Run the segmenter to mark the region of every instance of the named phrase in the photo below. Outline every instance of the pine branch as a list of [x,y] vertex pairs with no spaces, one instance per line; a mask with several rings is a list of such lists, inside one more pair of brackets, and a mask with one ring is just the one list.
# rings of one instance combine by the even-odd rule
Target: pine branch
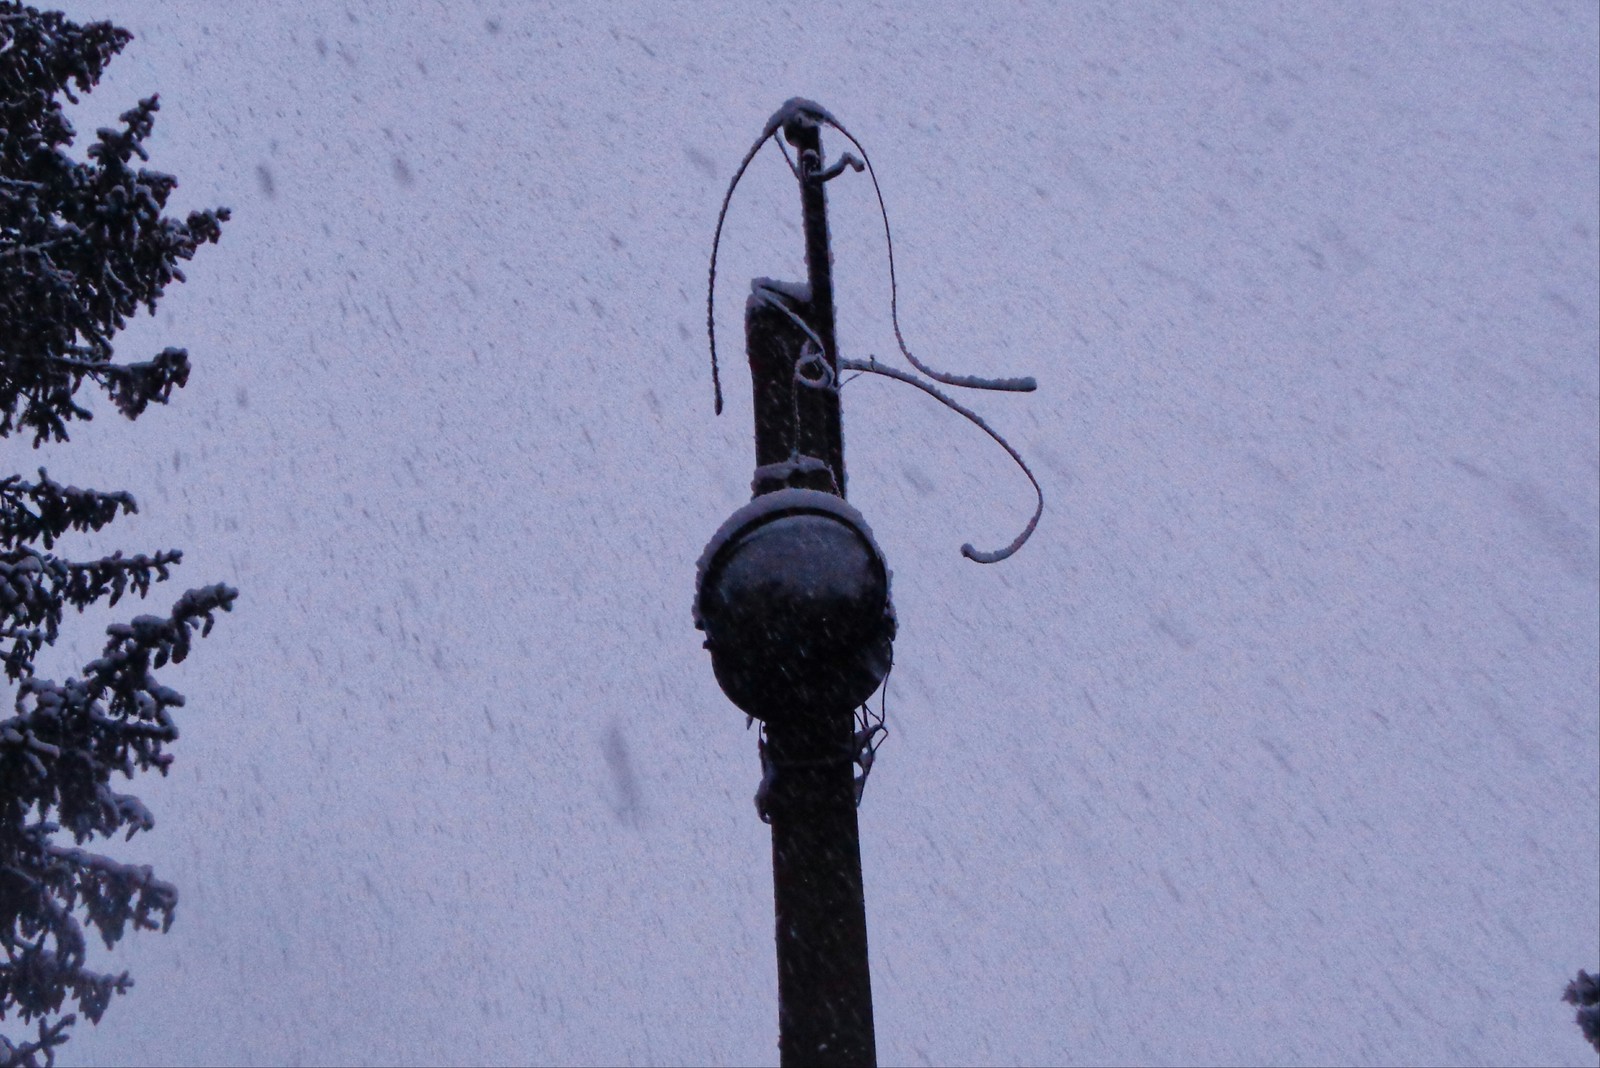
[[[37,1038],[16,1042],[0,1036],[0,1063],[49,1065],[79,1015],[97,1022],[131,978],[88,968],[88,931],[111,949],[129,929],[167,929],[176,910],[177,890],[150,871],[82,848],[91,841],[150,830],[155,818],[137,796],[113,789],[114,780],[169,768],[183,696],[155,678],[165,664],[181,662],[238,594],[225,584],[190,590],[164,616],[146,615],[109,627],[103,653],[62,683],[38,677],[34,660],[56,640],[68,611],[147,595],[183,558],[178,550],[71,560],[54,551],[65,534],[98,531],[137,507],[131,494],[60,486],[41,468],[37,481],[0,475],[0,661],[15,689],[13,714],[0,722],[0,1016],[38,1022]],[[146,361],[115,363],[112,339],[140,310],[150,313],[200,245],[218,241],[227,209],[195,212],[180,220],[163,214],[177,179],[143,166],[160,101],[154,96],[140,101],[112,126],[97,131],[83,161],[67,154],[76,136],[61,103],[93,88],[110,60],[132,36],[106,22],[82,26],[11,0],[0,0],[0,438],[27,432],[35,444],[68,440],[69,425],[93,417],[79,391],[98,390],[129,420],[168,400],[189,381],[190,365],[186,350],[168,347]]]

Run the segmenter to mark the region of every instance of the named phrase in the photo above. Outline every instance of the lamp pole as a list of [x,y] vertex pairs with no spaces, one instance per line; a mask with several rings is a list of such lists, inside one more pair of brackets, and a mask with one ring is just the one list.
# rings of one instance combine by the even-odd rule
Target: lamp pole
[[[772,832],[781,1061],[782,1065],[876,1065],[854,764],[867,770],[881,721],[856,730],[856,712],[888,675],[896,626],[886,563],[861,514],[846,502],[839,387],[840,366],[908,382],[969,419],[1005,449],[1034,486],[1038,501],[1032,519],[1010,546],[987,552],[963,544],[961,554],[982,564],[1004,560],[1027,542],[1043,512],[1043,491],[1022,457],[981,418],[921,378],[871,361],[840,361],[837,344],[825,183],[848,167],[871,174],[870,161],[847,154],[825,167],[820,135],[824,123],[861,146],[821,105],[795,97],[775,113],[731,179],[713,243],[708,300],[713,379],[717,384],[714,305],[717,245],[733,190],[762,145],[780,132],[796,154],[792,166],[800,186],[807,278],[803,284],[755,278],[745,310],[746,341],[753,386],[756,465],[753,500],[735,512],[714,535],[699,560],[694,611],[719,684],[735,706],[763,722],[762,779],[756,806]],[[918,371],[944,385],[1012,392],[1032,392],[1034,379],[941,374],[918,361],[900,340],[901,352]],[[892,316],[894,266],[889,244]]]
[[[853,767],[854,705],[809,708],[767,721],[765,761],[770,770],[765,806],[771,826],[778,972],[780,1060],[783,1065],[876,1065],[865,909]],[[773,461],[759,455],[763,437],[769,439],[768,457],[787,421],[770,401],[774,393],[792,395],[793,451],[823,460],[841,498],[846,488],[838,388],[807,388],[797,382],[796,368],[806,336],[780,311],[777,315],[789,329],[778,329],[768,302],[753,298],[746,327],[758,397],[764,384],[769,400],[757,421],[758,463]],[[796,116],[785,125],[783,135],[797,153],[810,299],[794,310],[821,341],[830,384],[838,381],[831,257],[819,126],[807,116]]]
[[858,750],[854,713],[887,673],[894,627],[886,565],[861,516],[843,500],[845,483],[825,181],[819,125],[801,108],[786,118],[781,133],[797,153],[808,274],[805,285],[756,279],[746,306],[746,340],[754,394],[756,471],[753,500],[725,523],[702,557],[696,597],[696,623],[705,631],[719,683],[736,705],[763,721],[762,782],[756,805],[771,828],[779,1007],[779,1045],[781,1065],[871,1066],[876,1062],[854,767]]

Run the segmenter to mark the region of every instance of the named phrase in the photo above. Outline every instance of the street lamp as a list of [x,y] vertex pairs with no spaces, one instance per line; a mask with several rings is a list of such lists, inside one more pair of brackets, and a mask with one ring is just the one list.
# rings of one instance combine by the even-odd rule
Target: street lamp
[[[712,537],[698,562],[694,611],[720,687],[738,708],[762,723],[762,782],[756,798],[759,814],[771,826],[778,968],[780,1058],[783,1065],[873,1065],[876,1057],[856,805],[881,724],[856,730],[856,712],[890,671],[896,621],[890,597],[890,570],[863,516],[846,501],[839,388],[841,367],[907,381],[964,414],[1002,444],[1033,481],[1021,457],[977,416],[918,378],[876,363],[842,360],[837,353],[825,183],[846,170],[871,169],[859,144],[820,105],[794,98],[777,111],[734,175],[727,198],[760,147],[779,133],[796,154],[790,165],[800,185],[807,269],[805,284],[755,279],[745,308],[746,348],[752,376],[756,463],[752,501],[734,512]],[[912,356],[901,341],[901,350],[919,371],[947,385],[1020,391],[1032,390],[1032,379],[989,380],[939,375]],[[819,136],[823,125],[834,127],[863,153],[825,165]],[[986,553],[963,547],[967,557],[987,563],[1009,556],[1031,533],[1042,510],[1042,492],[1032,522],[1008,549]],[[716,249],[714,242],[708,317],[718,412],[722,395],[716,362],[714,305]]]
[[695,618],[706,637],[718,683],[737,707],[771,727],[802,719],[818,708],[856,708],[877,689],[890,669],[895,620],[889,594],[890,571],[862,515],[837,495],[813,489],[785,488],[762,494],[734,513],[711,539],[700,560]]

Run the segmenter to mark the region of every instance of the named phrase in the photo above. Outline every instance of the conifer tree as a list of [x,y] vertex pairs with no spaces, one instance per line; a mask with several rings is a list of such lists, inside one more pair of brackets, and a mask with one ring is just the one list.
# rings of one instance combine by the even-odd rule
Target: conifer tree
[[[185,659],[195,635],[208,633],[217,611],[230,609],[237,591],[221,584],[190,590],[164,615],[143,615],[108,628],[103,654],[62,682],[39,676],[34,664],[42,649],[56,642],[69,610],[146,594],[182,560],[176,549],[76,561],[57,554],[57,542],[77,532],[96,531],[137,507],[131,494],[61,486],[41,467],[35,476],[0,470],[0,660],[13,708],[1,707],[0,752],[0,1020],[0,1063],[49,1064],[80,1013],[95,1023],[131,979],[88,967],[91,934],[111,948],[130,927],[166,930],[172,921],[178,893],[144,866],[128,865],[84,848],[95,841],[151,829],[154,818],[138,798],[113,787],[143,771],[167,771],[182,695],[157,681],[153,671]],[[144,361],[115,363],[111,339],[142,308],[152,313],[168,284],[185,280],[177,264],[219,237],[227,209],[191,213],[183,221],[162,214],[177,180],[141,166],[159,102],[153,95],[122,115],[118,127],[99,130],[84,162],[67,154],[76,136],[60,103],[90,90],[132,34],[105,22],[81,26],[10,0],[0,0],[0,438],[31,437],[31,446],[68,441],[70,427],[93,416],[79,401],[83,388],[102,390],[117,411],[132,420],[185,384],[191,367],[185,350],[170,347]]]
[[1575,1020],[1584,1036],[1600,1054],[1600,975],[1591,975],[1580,968],[1577,978],[1567,983],[1562,1000],[1577,1007]]

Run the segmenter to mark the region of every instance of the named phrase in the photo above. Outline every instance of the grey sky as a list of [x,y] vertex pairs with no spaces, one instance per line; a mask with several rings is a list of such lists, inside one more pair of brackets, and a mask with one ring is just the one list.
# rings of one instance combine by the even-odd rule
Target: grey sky
[[[728,413],[714,421],[704,339],[705,260],[723,184],[770,112],[793,94],[825,103],[872,152],[895,229],[902,322],[915,352],[949,372],[1037,375],[1038,394],[970,399],[1037,467],[1050,504],[1034,541],[1007,564],[974,566],[957,546],[1005,544],[1032,508],[1028,484],[978,431],[901,385],[861,380],[844,391],[851,494],[889,556],[900,623],[885,743],[861,813],[878,1035],[883,1063],[1593,1063],[1559,991],[1578,968],[1600,964],[1600,547],[1600,298],[1595,5],[875,5],[69,4],[75,18],[108,17],[138,34],[77,120],[84,135],[150,91],[162,93],[152,165],[180,176],[180,209],[227,204],[235,218],[119,354],[187,345],[197,370],[175,405],[124,427],[108,415],[37,457],[7,441],[7,466],[136,494],[143,512],[113,528],[117,546],[186,550],[163,606],[190,584],[238,585],[239,607],[168,682],[190,696],[171,778],[140,787],[159,827],[119,854],[149,858],[183,893],[172,933],[131,937],[113,957],[139,984],[67,1050],[77,1062],[771,1062],[777,1057],[768,841],[750,802],[759,774],[754,737],[717,690],[688,611],[700,546],[746,494],[753,454],[737,312],[750,276],[800,277],[797,195],[777,155],[757,160],[732,206],[719,272]],[[831,183],[841,346],[847,355],[894,356],[882,235],[865,177]],[[64,666],[99,644],[88,626]]]

